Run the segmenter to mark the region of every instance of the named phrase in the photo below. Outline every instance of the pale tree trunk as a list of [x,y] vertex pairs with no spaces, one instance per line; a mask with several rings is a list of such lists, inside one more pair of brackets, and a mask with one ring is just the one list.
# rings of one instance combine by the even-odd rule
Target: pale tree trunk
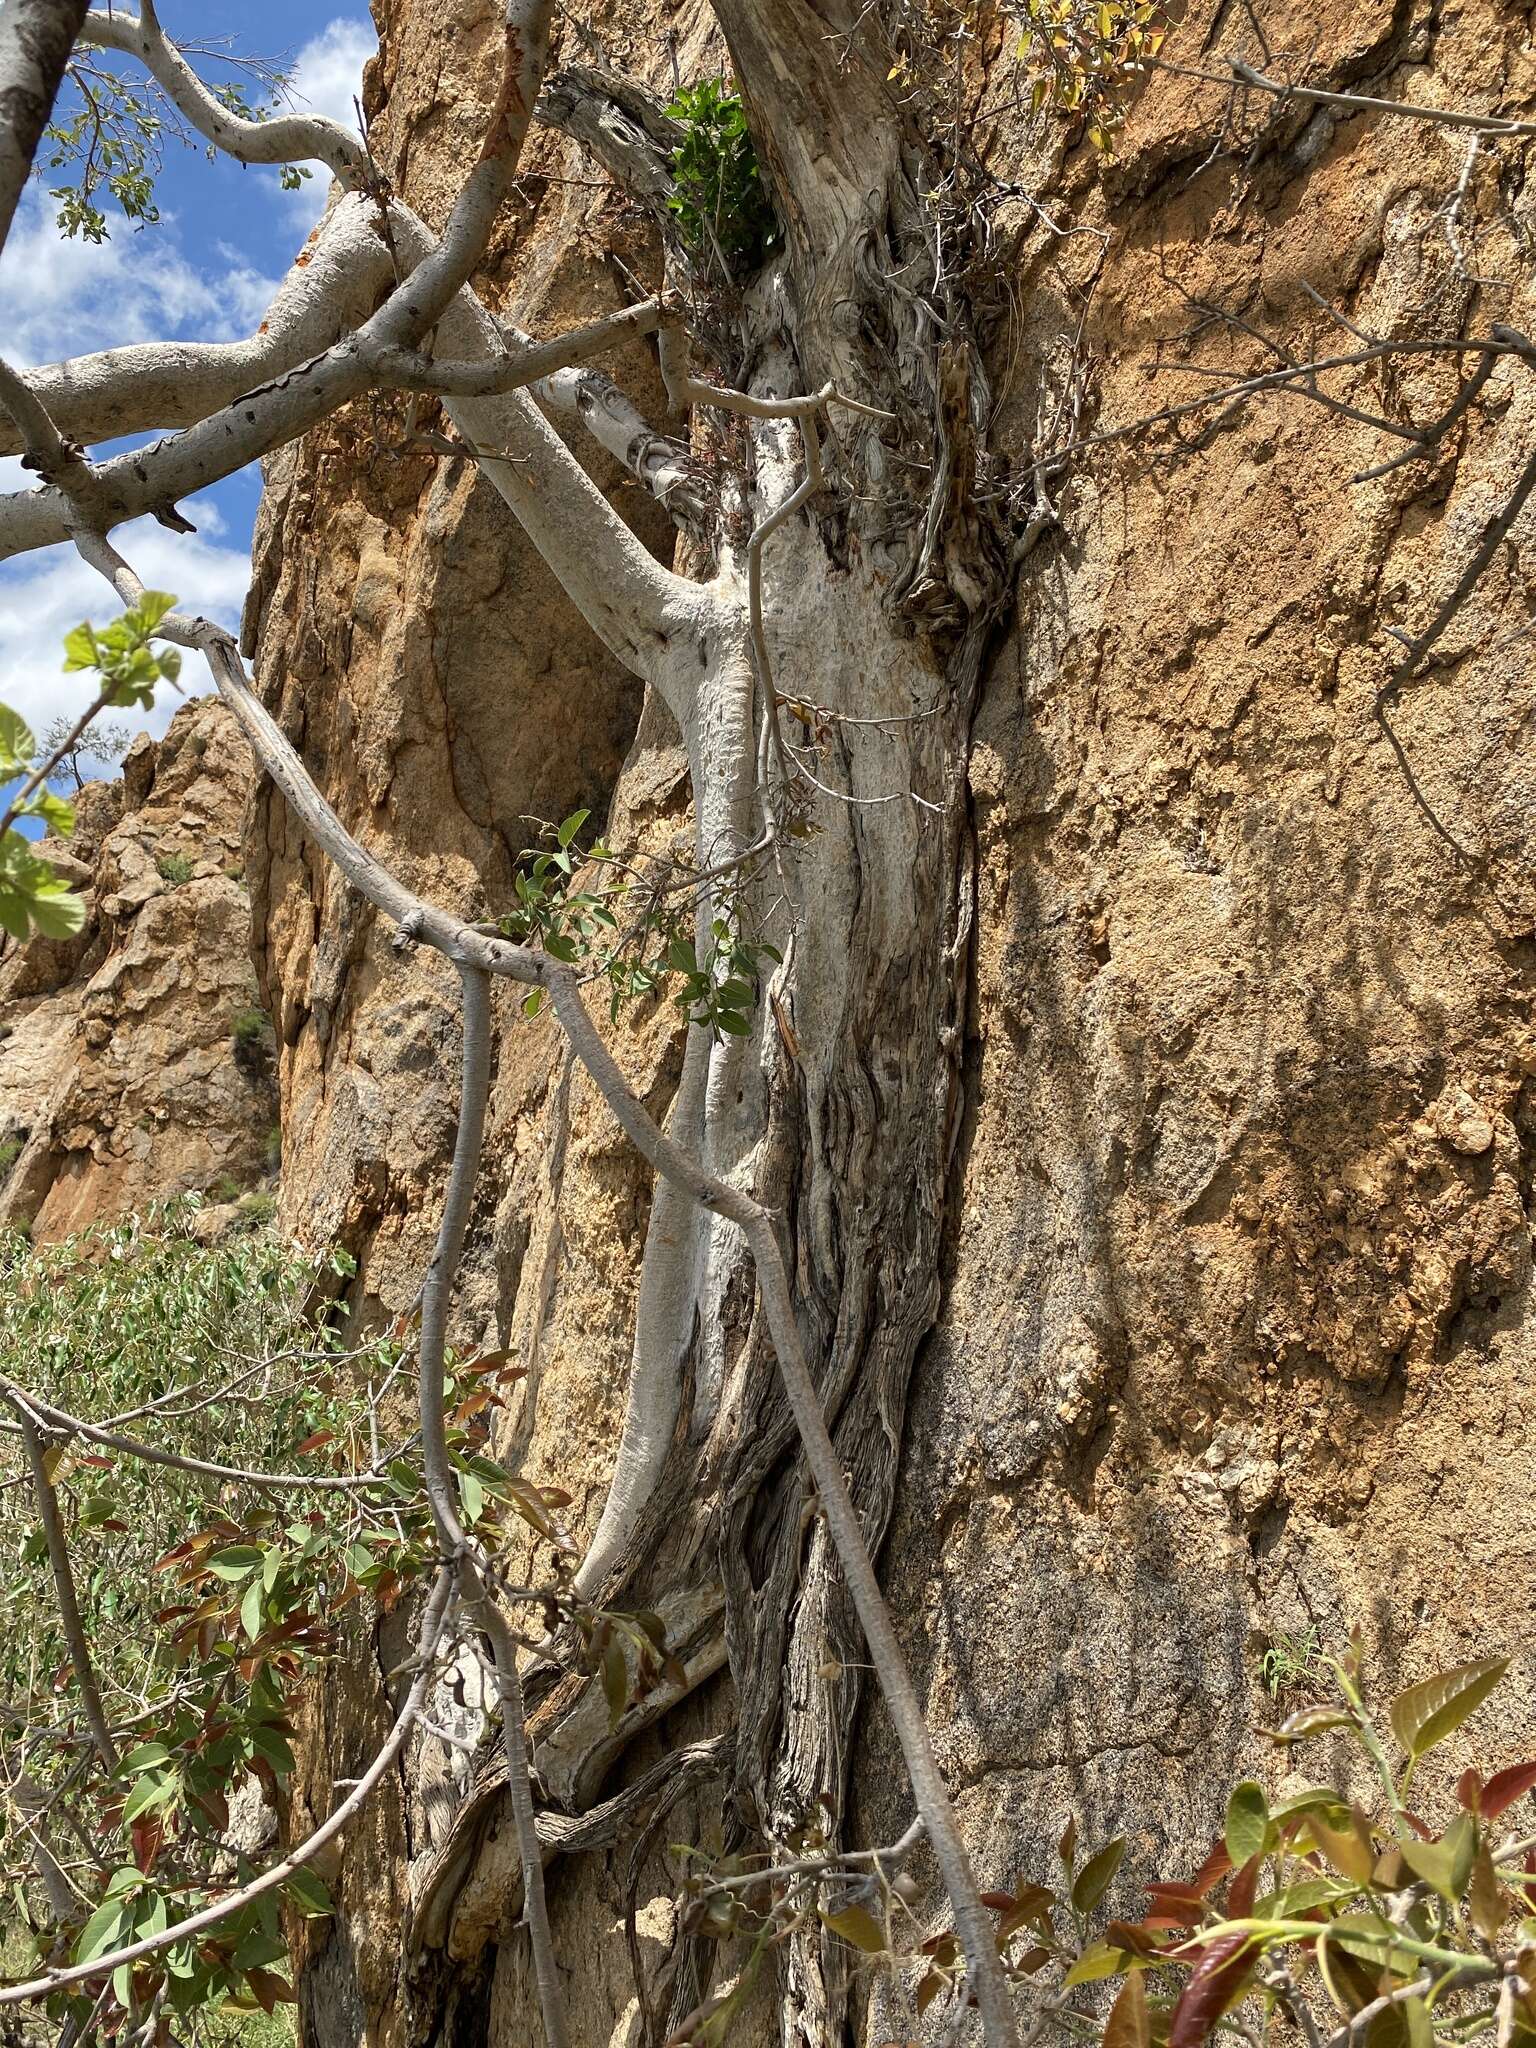
[[[778,692],[837,714],[806,758],[822,784],[749,903],[783,953],[744,1041],[720,1045],[643,1005],[610,1034],[632,1084],[677,1140],[781,1214],[803,1335],[871,1545],[895,1523],[900,1608],[985,1884],[1039,1876],[1068,1809],[1104,1835],[1145,1818],[1148,1855],[1193,1852],[1247,1736],[1256,1639],[1372,1616],[1350,1552],[1373,1541],[1308,1462],[1360,1430],[1375,1476],[1405,1412],[1393,1379],[1445,1360],[1462,1310],[1523,1291],[1530,1264],[1515,1186],[1519,1082],[1495,1167],[1460,1169],[1454,1278],[1415,1268],[1413,1328],[1384,1366],[1352,1362],[1401,1300],[1348,1231],[1390,1232],[1388,1180],[1351,1110],[1298,1112],[1287,1074],[1388,1068],[1379,1116],[1416,1158],[1444,1057],[1422,1017],[1376,1039],[1291,991],[1284,932],[1311,900],[1266,836],[1306,850],[1354,922],[1311,933],[1305,973],[1337,989],[1376,915],[1452,951],[1478,922],[1459,881],[1423,852],[1404,789],[1352,728],[1316,798],[1304,778],[1323,743],[1312,699],[1288,685],[1248,754],[1235,735],[1270,674],[1246,643],[1201,668],[1204,640],[1262,611],[1297,677],[1332,633],[1336,687],[1352,656],[1327,594],[1349,559],[1363,619],[1382,580],[1430,572],[1395,549],[1405,496],[1337,541],[1351,459],[1306,441],[1305,542],[1281,546],[1296,451],[1247,525],[1249,447],[1166,515],[1161,472],[1098,477],[1044,548],[1022,478],[1044,428],[1088,424],[1086,330],[1104,353],[1103,416],[1145,411],[1143,301],[1173,335],[1190,312],[1147,249],[1206,232],[1182,194],[1212,139],[1169,81],[1111,173],[1004,129],[995,167],[1092,231],[1063,242],[1020,201],[1004,261],[977,224],[935,205],[932,156],[857,11],[731,1],[717,10],[787,237],[783,257],[700,324],[730,359],[694,367],[763,394],[838,387],[896,422],[832,415],[828,490],[766,543],[765,628]],[[492,1127],[454,1329],[460,1344],[507,1347],[529,1373],[498,1447],[572,1494],[590,1592],[662,1615],[688,1676],[610,1728],[599,1686],[533,1671],[529,1731],[575,2037],[653,2048],[742,1958],[676,1932],[668,1842],[760,1849],[826,1807],[850,1847],[900,1835],[911,1813],[842,1578],[815,1512],[735,1234],[650,1185],[551,1032],[499,997]],[[526,822],[591,804],[614,842],[722,859],[754,839],[755,683],[741,616],[746,536],[803,474],[795,428],[700,418],[690,470],[728,508],[716,560],[692,537],[676,559],[701,585],[641,711],[635,652],[604,629],[598,568],[562,576],[597,634],[583,629],[538,557],[562,552],[514,407],[465,400],[447,408],[459,430],[512,459],[483,473],[397,448],[403,405],[275,458],[257,577],[263,682],[296,744],[361,836],[386,840],[415,885],[473,915],[504,909]],[[253,846],[265,975],[282,1044],[291,1214],[361,1254],[360,1306],[408,1307],[430,1237],[454,1111],[455,993],[439,966],[398,953],[264,800]],[[502,1768],[423,1743],[338,1876],[339,1919],[301,1931],[305,2028],[312,2041],[535,2043],[540,2036]],[[387,7],[378,149],[405,161],[403,196],[433,225],[492,76],[490,44],[432,0]],[[499,310],[540,333],[616,303],[594,246],[654,281],[654,229],[584,187],[593,159],[544,139]],[[901,1998],[853,1983],[846,1946],[798,1935],[734,2025],[742,2043],[907,2038]],[[366,1658],[312,1707],[299,1809],[320,1812],[384,1710]],[[560,84],[570,127],[644,198],[663,128],[644,97],[593,105]],[[1449,1036],[1464,1072],[1493,1073],[1516,978],[1491,940]],[[631,468],[592,453],[593,474],[657,558],[675,545],[652,493],[677,452],[652,439]],[[1342,83],[1388,75],[1424,24],[1350,22],[1336,9]],[[1412,1500],[1375,1557],[1383,1580],[1439,1570],[1451,1538]],[[1296,115],[1252,204],[1278,224],[1313,164]],[[633,346],[613,365],[644,426],[675,430],[650,352]],[[1358,867],[1380,828],[1412,848],[1426,896]],[[688,76],[722,60],[708,19],[678,24]],[[1366,1307],[1329,1306],[1335,1222]],[[1322,143],[1305,188],[1343,243]],[[1198,704],[1185,727],[1163,697],[1194,666]],[[615,49],[655,31],[629,12],[600,24]],[[976,63],[1006,77],[1005,36],[985,26]],[[473,317],[455,308],[444,347],[474,352]],[[1245,255],[1202,288],[1256,289]],[[631,415],[613,407],[602,445],[622,457]],[[1387,264],[1384,322],[1414,295]],[[1217,38],[1230,10],[1208,5],[1191,33]],[[1341,825],[1314,820],[1354,773]]]

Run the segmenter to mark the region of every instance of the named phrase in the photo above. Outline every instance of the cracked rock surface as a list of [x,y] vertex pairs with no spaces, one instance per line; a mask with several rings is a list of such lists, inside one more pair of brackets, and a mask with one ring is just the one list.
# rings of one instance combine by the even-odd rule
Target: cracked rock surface
[[0,1224],[28,1226],[39,1239],[58,1238],[180,1192],[237,1191],[266,1178],[277,1114],[269,1032],[258,1014],[240,841],[252,774],[246,745],[222,706],[204,699],[179,710],[163,741],[136,740],[115,783],[89,783],[79,797],[76,835],[49,855],[83,887],[88,907],[85,928],[70,942],[0,943],[0,1138],[19,1148],[0,1179]]

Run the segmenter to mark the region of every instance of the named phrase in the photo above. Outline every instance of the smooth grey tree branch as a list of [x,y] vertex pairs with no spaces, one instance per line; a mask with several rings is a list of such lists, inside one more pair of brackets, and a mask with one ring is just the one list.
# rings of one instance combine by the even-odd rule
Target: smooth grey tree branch
[[319,161],[352,186],[363,184],[370,175],[369,157],[360,137],[327,117],[288,114],[261,121],[236,116],[211,93],[160,26],[153,0],[142,0],[139,18],[116,12],[84,12],[80,39],[95,47],[133,56],[143,63],[181,115],[215,148],[250,166]]
[[88,0],[8,0],[0,14],[0,248],[4,247],[73,49],[88,11]]

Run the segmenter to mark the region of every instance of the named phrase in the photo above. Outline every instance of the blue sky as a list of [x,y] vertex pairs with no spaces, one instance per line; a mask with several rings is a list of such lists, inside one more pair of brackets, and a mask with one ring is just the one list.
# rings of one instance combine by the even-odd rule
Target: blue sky
[[[249,333],[323,207],[327,187],[320,171],[296,195],[280,191],[276,170],[247,169],[171,140],[157,192],[162,222],[136,231],[123,222],[101,248],[60,238],[43,188],[31,190],[0,259],[0,350],[15,366],[35,365],[91,350],[149,338],[228,339]],[[362,0],[161,0],[160,17],[169,34],[208,40],[227,34],[247,53],[291,60],[294,103],[354,124],[352,101],[376,37]],[[85,701],[81,679],[61,674],[63,634],[87,615],[100,624],[116,610],[112,594],[65,548],[0,565],[0,695],[41,731],[60,713],[76,713]],[[173,592],[185,605],[235,623],[243,600],[260,479],[254,467],[184,507],[200,528],[196,537],[175,535],[147,520],[121,530],[120,543],[148,584]],[[179,700],[163,691],[161,703],[137,723],[161,731]],[[30,481],[13,461],[0,458],[0,491],[26,487]],[[190,662],[184,679],[191,688],[204,686]]]

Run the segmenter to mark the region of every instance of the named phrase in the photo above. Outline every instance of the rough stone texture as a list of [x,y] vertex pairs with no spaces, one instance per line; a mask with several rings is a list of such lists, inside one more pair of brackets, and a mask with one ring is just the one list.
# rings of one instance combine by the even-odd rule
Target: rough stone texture
[[[1297,398],[1267,401],[1204,432],[1086,459],[1061,489],[1063,521],[1025,560],[976,719],[970,775],[977,897],[963,1127],[953,1166],[942,1313],[919,1363],[885,1571],[985,1879],[1041,1874],[1069,1806],[1089,1834],[1131,1833],[1127,1876],[1170,1875],[1205,1844],[1233,1769],[1284,1770],[1249,1732],[1276,1711],[1258,1684],[1262,1649],[1284,1634],[1336,1649],[1358,1623],[1384,1688],[1495,1647],[1528,1648],[1536,1523],[1527,1476],[1535,882],[1531,867],[1527,516],[1398,722],[1428,805],[1476,859],[1458,860],[1426,819],[1371,715],[1398,626],[1423,625],[1536,439],[1531,371],[1506,365],[1441,455],[1352,487],[1389,446]],[[259,569],[263,677],[352,827],[392,849],[411,882],[469,907],[496,900],[529,813],[614,801],[614,835],[675,830],[687,794],[664,721],[638,708],[484,486],[332,436],[274,463]],[[1224,94],[1161,75],[1144,87],[1114,165],[1003,135],[994,166],[1101,236],[1057,241],[1019,206],[1014,322],[997,346],[995,447],[1020,458],[1057,411],[1105,429],[1188,393],[1191,380],[1146,372],[1156,354],[1258,368],[1262,347],[1191,310],[1203,298],[1306,352],[1338,342],[1304,285],[1384,334],[1460,319],[1467,299],[1444,218],[1468,145],[1449,131],[1290,109],[1250,109],[1244,150],[1219,153]],[[359,1249],[368,1290],[395,1309],[415,1291],[451,1127],[456,1029],[446,970],[394,954],[265,802],[257,830],[264,983],[278,1021],[292,1216]],[[461,1335],[510,1343],[534,1368],[521,1433],[532,1473],[570,1488],[578,1531],[595,1520],[620,1408],[647,1187],[588,1090],[507,1004]],[[1536,90],[1523,8],[1300,1],[1262,9],[1276,47],[1316,49],[1331,83],[1524,114]],[[487,21],[430,0],[396,0],[373,101],[415,204],[437,216],[488,95]],[[402,1795],[349,1853],[345,1924],[313,1935],[304,2012],[315,2041],[400,2040],[400,1862],[427,1829],[420,1797]],[[592,249],[632,229],[610,197],[550,183],[492,268],[540,328],[617,302]],[[622,1946],[622,1856],[561,1865],[553,1905],[581,2041],[635,2038]],[[1485,278],[1527,277],[1531,202],[1508,151],[1486,150],[1462,234]],[[878,1708],[855,1743],[853,1835],[888,1840],[908,1819],[901,1768]],[[352,1768],[379,1710],[363,1685],[317,1702],[305,1802]],[[519,1941],[509,1928],[478,2008],[497,2048],[538,2038]],[[645,1017],[619,1041],[631,1077],[660,1106],[677,1075],[666,1017]],[[1441,365],[1359,384],[1354,396],[1427,418],[1454,388]],[[1231,7],[1195,0],[1169,53],[1250,52]],[[1482,1724],[1494,1762],[1508,1760],[1533,1718],[1521,1699]],[[1525,283],[1485,294],[1483,318],[1531,319]],[[611,55],[648,61],[638,23],[611,23]],[[640,1887],[648,1940],[666,1931],[655,1867]],[[732,2038],[777,2038],[769,1999]],[[619,366],[644,398],[651,374],[639,352]],[[541,141],[534,169],[582,167]],[[718,1726],[727,1688],[688,1709]]]
[[[234,1020],[257,1002],[250,950],[250,904],[242,877],[241,835],[250,782],[249,753],[225,710],[205,699],[179,710],[163,741],[136,740],[117,783],[88,784],[80,796],[76,836],[51,856],[84,886],[89,911],[83,932],[67,945],[42,941],[0,948],[0,1138],[23,1146],[0,1186],[0,1223],[28,1225],[39,1238],[57,1238],[175,1193],[254,1184],[268,1175],[276,1114],[269,1033],[258,1018],[248,1021],[249,1043],[236,1043]],[[167,880],[159,863],[187,863],[188,880]]]

